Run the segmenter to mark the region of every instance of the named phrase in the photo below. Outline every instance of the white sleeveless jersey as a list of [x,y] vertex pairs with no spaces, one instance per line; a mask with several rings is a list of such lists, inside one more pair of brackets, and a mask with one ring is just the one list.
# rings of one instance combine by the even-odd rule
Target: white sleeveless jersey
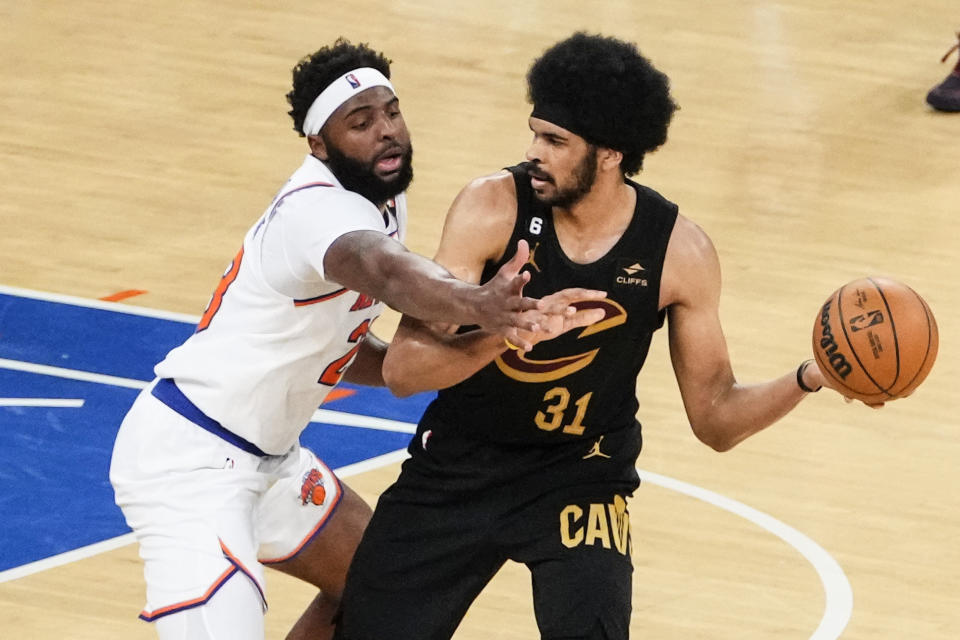
[[333,240],[350,231],[374,229],[403,241],[406,223],[405,194],[400,194],[385,214],[360,195],[343,189],[330,171],[318,160],[309,154],[255,225],[247,232],[241,249],[222,278],[194,334],[154,368],[159,378],[172,378],[183,394],[211,419],[270,454],[283,454],[296,442],[318,406],[339,381],[352,360],[369,327],[382,309],[381,303],[323,278],[323,256]]

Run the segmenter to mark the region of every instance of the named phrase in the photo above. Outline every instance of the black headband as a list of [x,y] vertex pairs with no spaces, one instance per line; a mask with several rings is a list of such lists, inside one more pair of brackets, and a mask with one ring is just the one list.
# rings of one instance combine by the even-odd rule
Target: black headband
[[584,130],[582,126],[573,116],[568,108],[563,105],[555,103],[534,104],[531,116],[532,117],[544,120],[563,128],[579,136],[589,140],[589,137]]
[[566,106],[558,103],[535,103],[530,117],[542,119],[565,129],[581,137],[590,144],[613,149],[618,149],[616,142],[612,140],[604,140],[604,136],[599,132],[592,132],[587,130],[587,125],[574,116]]

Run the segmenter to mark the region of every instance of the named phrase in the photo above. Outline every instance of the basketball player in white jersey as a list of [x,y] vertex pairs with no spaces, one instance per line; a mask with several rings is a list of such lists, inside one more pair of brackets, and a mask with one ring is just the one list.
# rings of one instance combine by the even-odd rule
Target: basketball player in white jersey
[[263,639],[265,602],[264,563],[319,587],[320,591],[287,638],[326,638],[332,634],[331,621],[351,558],[371,509],[311,452],[300,447],[298,437],[326,395],[342,379],[381,386],[384,343],[368,332],[384,303],[415,317],[482,326],[525,348],[533,345],[519,334],[547,322],[573,328],[594,320],[575,313],[566,301],[602,293],[575,290],[538,301],[521,296],[527,277],[519,274],[528,253],[527,247],[486,286],[463,283],[435,263],[407,251],[402,244],[407,213],[404,192],[412,178],[410,141],[389,76],[389,60],[372,49],[341,40],[303,59],[294,70],[293,90],[288,94],[295,129],[307,139],[311,152],[248,233],[217,288],[194,334],[156,366],[157,379],[138,397],[121,426],[114,449],[110,475],[117,502],[138,539],[145,568],[148,601],[140,617],[155,622],[160,639]]

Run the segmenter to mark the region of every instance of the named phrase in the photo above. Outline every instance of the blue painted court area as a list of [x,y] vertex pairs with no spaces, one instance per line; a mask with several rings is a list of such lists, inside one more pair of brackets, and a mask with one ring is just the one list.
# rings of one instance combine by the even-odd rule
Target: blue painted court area
[[[0,292],[0,525],[0,572],[5,570],[129,532],[115,503],[108,477],[111,449],[120,422],[139,391],[152,377],[153,365],[194,331],[193,319],[135,308],[2,288]],[[311,422],[301,440],[334,469],[406,447],[411,435],[400,432]],[[339,387],[357,391],[354,395],[325,404],[324,409],[415,423],[433,395],[424,394],[399,401],[387,391],[344,384]]]

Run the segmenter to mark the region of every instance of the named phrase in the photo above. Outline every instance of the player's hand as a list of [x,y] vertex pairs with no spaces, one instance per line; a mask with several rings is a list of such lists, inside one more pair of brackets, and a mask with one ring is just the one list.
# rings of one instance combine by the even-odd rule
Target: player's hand
[[[884,402],[872,403],[861,401],[865,405],[873,409],[879,409],[883,408],[885,404]],[[856,402],[856,399],[847,396],[843,396],[844,402],[850,404]]]
[[519,332],[537,332],[540,328],[540,322],[546,317],[542,310],[545,305],[539,300],[522,296],[522,289],[530,278],[530,273],[521,271],[529,258],[529,246],[525,240],[519,240],[515,255],[499,269],[492,279],[478,288],[478,300],[477,305],[480,315],[480,319],[477,324],[488,331],[502,335],[517,346],[525,346]]
[[584,303],[605,298],[607,294],[603,291],[579,288],[569,288],[541,298],[543,318],[539,321],[539,330],[534,332],[519,331],[517,336],[524,344],[512,343],[526,351],[538,342],[552,339],[575,328],[585,327],[600,321],[605,317],[605,310]]
[[[814,360],[812,364],[804,368],[803,375],[804,382],[810,387],[814,389],[821,386],[834,390],[841,395],[846,403],[850,404],[856,401],[854,398],[844,395],[843,390],[838,388],[834,382],[829,376],[825,376],[820,369],[818,363]],[[884,402],[874,403],[867,403],[862,403],[873,409],[879,409],[884,406]]]

